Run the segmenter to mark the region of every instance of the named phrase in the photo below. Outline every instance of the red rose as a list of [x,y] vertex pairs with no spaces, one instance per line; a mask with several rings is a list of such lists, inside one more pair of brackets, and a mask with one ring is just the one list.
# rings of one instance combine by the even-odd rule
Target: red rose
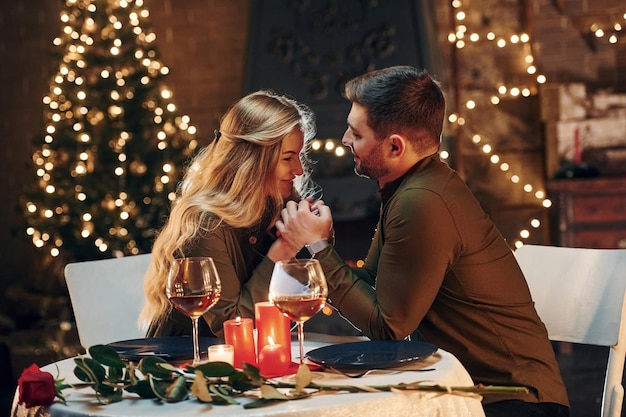
[[53,403],[56,393],[54,377],[48,372],[42,372],[36,364],[33,364],[25,369],[18,380],[19,396],[19,404],[24,404],[28,407],[43,405],[41,406],[47,406]]

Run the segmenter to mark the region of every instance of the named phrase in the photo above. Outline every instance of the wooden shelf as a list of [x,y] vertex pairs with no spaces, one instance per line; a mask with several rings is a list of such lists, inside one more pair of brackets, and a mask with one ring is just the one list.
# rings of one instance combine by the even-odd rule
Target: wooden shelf
[[597,248],[626,248],[626,177],[601,177],[595,178],[556,180],[547,181],[547,188],[553,203],[552,219],[554,239],[559,246]]

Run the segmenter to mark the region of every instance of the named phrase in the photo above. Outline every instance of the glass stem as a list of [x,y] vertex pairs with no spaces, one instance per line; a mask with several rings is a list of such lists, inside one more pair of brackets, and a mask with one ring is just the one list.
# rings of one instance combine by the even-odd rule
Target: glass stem
[[194,357],[192,365],[198,365],[200,362],[199,340],[198,333],[198,324],[199,316],[195,316],[191,317],[193,325],[192,328],[192,336],[194,353]]
[[300,353],[300,365],[304,364],[304,322],[298,322],[298,334]]

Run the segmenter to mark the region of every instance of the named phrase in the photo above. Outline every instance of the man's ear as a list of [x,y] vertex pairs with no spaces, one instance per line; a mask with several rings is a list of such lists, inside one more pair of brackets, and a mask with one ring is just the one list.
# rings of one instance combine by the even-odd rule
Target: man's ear
[[397,134],[393,134],[388,137],[390,149],[390,157],[399,157],[403,155],[407,151],[408,143],[406,138],[401,135]]

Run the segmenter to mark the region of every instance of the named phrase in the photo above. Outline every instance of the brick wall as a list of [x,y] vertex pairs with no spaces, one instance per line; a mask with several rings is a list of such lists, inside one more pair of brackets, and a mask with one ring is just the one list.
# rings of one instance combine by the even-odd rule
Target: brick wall
[[247,31],[250,7],[249,0],[185,0],[184,4],[175,0],[146,0],[145,3],[151,13],[152,20],[163,62],[171,68],[170,78],[175,100],[182,111],[190,115],[193,124],[198,127],[201,139],[212,135],[213,130],[219,127],[219,119],[229,105],[241,96],[247,48]]

